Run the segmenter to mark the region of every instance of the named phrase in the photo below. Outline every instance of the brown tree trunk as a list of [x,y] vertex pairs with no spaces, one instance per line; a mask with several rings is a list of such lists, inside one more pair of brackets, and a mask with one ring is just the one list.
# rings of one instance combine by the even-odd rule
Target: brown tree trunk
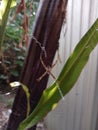
[[[41,0],[38,10],[34,25],[33,32],[29,47],[28,52],[24,65],[21,76],[20,81],[21,82],[26,85],[28,86],[30,93],[30,98],[31,112],[33,111],[37,104],[43,92],[43,91],[46,87],[49,75],[47,74],[40,80],[38,81],[37,79],[42,76],[45,71],[46,71],[41,62],[40,57],[41,57],[44,63],[47,67],[52,65],[52,62],[55,55],[55,53],[59,45],[58,41],[60,36],[60,33],[63,21],[65,17],[65,12],[67,1],[68,0]],[[7,130],[17,130],[19,123],[25,119],[27,111],[27,103],[25,94],[22,88],[20,87],[19,86],[14,102],[11,115],[10,116],[7,128]],[[35,127],[33,127],[29,130],[35,130]]]

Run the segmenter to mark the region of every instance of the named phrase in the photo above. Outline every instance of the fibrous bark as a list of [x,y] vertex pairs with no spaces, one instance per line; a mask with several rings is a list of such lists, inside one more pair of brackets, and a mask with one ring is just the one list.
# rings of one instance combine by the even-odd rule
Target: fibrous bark
[[[41,57],[44,63],[47,67],[52,65],[52,62],[59,45],[58,41],[60,36],[61,26],[62,28],[63,21],[65,18],[65,12],[67,1],[68,0],[41,0],[40,3],[35,21],[33,29],[32,37],[30,42],[27,55],[22,72],[20,78],[20,82],[28,86],[30,93],[30,98],[31,112],[33,111],[37,104],[43,92],[43,91],[46,87],[49,75],[47,74],[40,80],[38,81],[37,79],[46,71],[40,59],[40,57]],[[25,94],[23,90],[20,85],[20,87],[18,89],[14,102],[11,115],[10,116],[7,128],[7,130],[17,130],[19,123],[25,119],[27,111],[27,103]],[[28,130],[35,130],[36,127],[35,126]]]

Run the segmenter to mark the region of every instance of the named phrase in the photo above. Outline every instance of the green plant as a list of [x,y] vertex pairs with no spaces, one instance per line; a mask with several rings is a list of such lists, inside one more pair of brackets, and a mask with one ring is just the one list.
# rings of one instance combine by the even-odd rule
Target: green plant
[[[90,29],[80,41],[69,58],[68,59],[56,81],[50,87],[45,90],[44,91],[42,96],[37,106],[33,112],[22,122],[21,122],[19,127],[18,130],[25,130],[33,126],[42,118],[50,111],[54,109],[56,107],[59,100],[62,99],[62,96],[63,95],[64,96],[70,91],[77,80],[82,70],[87,62],[89,58],[89,56],[93,49],[94,49],[98,42],[98,18]],[[62,95],[60,94],[62,93]]]
[[[24,130],[29,128],[35,124],[50,111],[56,107],[59,100],[70,91],[73,86],[77,80],[83,68],[87,62],[90,54],[91,52],[97,44],[98,38],[98,19],[88,32],[83,38],[77,46],[72,54],[69,58],[56,81],[53,84],[53,85],[44,91],[39,103],[35,109],[20,125],[18,130]],[[15,37],[8,34],[11,34],[14,30],[11,33],[11,30],[10,29],[10,33],[7,33],[7,37],[12,37],[12,39],[8,41],[11,43],[12,47],[10,49],[9,44],[5,44],[5,46],[3,46],[5,50],[4,52],[0,51],[0,57],[1,59],[0,64],[2,69],[0,70],[1,72],[1,79],[3,79],[5,84],[5,80],[6,80],[8,84],[11,80],[10,81],[11,76],[12,75],[17,77],[19,75],[16,71],[20,68],[18,67],[17,69],[16,60],[13,59],[13,56],[11,59],[12,54],[16,56],[16,52],[21,53],[21,51],[19,47],[18,46],[17,41],[19,41],[19,37]],[[3,44],[4,38],[4,34],[5,32],[8,15],[11,7],[12,1],[17,2],[13,0],[2,0],[5,4],[4,8],[0,8],[0,31],[0,37],[1,37],[0,41],[0,45],[1,49]],[[20,61],[25,59],[19,55],[18,58],[17,64],[21,67],[23,62]],[[14,70],[11,70],[11,69],[10,66],[12,66],[13,63],[13,66]],[[23,33],[23,28],[20,32],[20,34]],[[13,47],[15,49],[13,53],[12,51],[12,49]],[[28,91],[25,91],[26,95],[28,94]],[[20,18],[24,12],[24,10],[21,15],[20,13]],[[17,33],[15,29],[15,31],[15,36]],[[25,15],[26,16],[26,20],[28,20],[27,16]],[[8,40],[5,39],[6,43]],[[11,74],[10,75],[10,70],[11,72]],[[7,49],[8,51],[8,52],[6,51]],[[28,100],[27,104],[29,102]],[[12,42],[15,41],[17,42]],[[15,77],[14,78],[15,81]]]
[[[13,45],[13,41],[14,42],[18,44],[20,43],[23,35],[24,29],[22,23],[23,25],[23,20],[24,14],[22,10],[19,12],[18,13],[18,14],[14,12],[17,12],[17,6],[15,6],[15,7],[11,9],[10,14],[8,18],[7,24],[5,32],[5,36],[3,45],[5,48],[7,43],[8,44],[11,46],[12,43]],[[28,27],[29,33],[28,31],[29,35],[31,35],[32,29],[32,23],[34,20],[36,12],[38,6],[38,2],[32,2],[32,0],[28,0],[30,1],[26,1],[26,15],[28,15],[29,19],[29,23]],[[18,5],[20,4],[18,1]],[[22,42],[24,42],[23,40]],[[25,47],[25,44],[24,45]]]
[[22,68],[25,56],[25,48],[18,48],[16,43],[14,43],[13,46],[7,46],[4,51],[3,54],[2,60],[0,66],[0,91],[3,92],[8,92],[6,91],[11,90],[10,85],[9,87],[9,83],[15,81],[19,80],[19,76],[21,71],[21,67]]
[[[25,56],[26,50],[25,44],[23,40],[22,42],[22,38],[24,30],[22,26],[23,18],[24,14],[23,11],[19,12],[19,14],[17,14],[15,19],[12,22],[12,19],[17,9],[16,3],[15,0],[12,0],[12,5],[10,0],[10,3],[12,8],[10,8],[10,6],[8,3],[8,1],[2,0],[2,4],[6,6],[3,6],[3,8],[0,8],[0,18],[1,22],[0,27],[0,38],[1,36],[0,43],[1,47],[0,52],[0,91],[3,93],[7,92],[10,90],[11,92],[11,89],[9,85],[9,83],[14,81],[19,80],[20,73],[22,68]],[[33,22],[35,15],[36,9],[37,11],[38,2],[34,1],[36,2],[30,3],[33,1],[31,0],[27,1],[26,2],[26,6],[27,8],[26,13],[29,17],[29,24],[28,28],[29,30],[29,34],[31,34],[32,27],[31,24]],[[20,0],[16,2],[19,6]],[[20,44],[23,44],[21,47]],[[31,5],[32,7],[32,8],[30,7]],[[5,11],[9,10],[8,11],[8,12]],[[9,18],[8,16],[9,14]]]

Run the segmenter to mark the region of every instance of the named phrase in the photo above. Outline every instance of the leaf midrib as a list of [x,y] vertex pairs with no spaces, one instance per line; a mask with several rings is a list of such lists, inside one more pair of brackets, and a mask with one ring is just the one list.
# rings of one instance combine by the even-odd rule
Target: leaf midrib
[[[80,57],[84,50],[88,44],[90,40],[94,35],[96,33],[96,29],[95,26],[92,28],[95,28],[94,32],[92,34],[88,39],[86,44],[84,44],[83,48],[79,54],[73,62],[69,67],[67,71],[65,72],[61,78],[57,78],[59,79],[57,80],[59,84],[60,84],[65,77],[69,72],[74,65],[75,63],[76,65],[76,63]],[[60,81],[58,80],[61,79]],[[98,20],[97,21],[98,23]],[[73,58],[73,57],[72,56],[72,58]],[[70,63],[71,63],[71,62],[70,61]]]

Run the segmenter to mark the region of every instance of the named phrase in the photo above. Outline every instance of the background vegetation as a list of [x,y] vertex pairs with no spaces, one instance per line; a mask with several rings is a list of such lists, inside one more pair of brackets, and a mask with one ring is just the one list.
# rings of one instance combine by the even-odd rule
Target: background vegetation
[[[18,12],[18,14],[14,12],[17,12],[17,10],[18,6],[15,6],[17,7],[15,7],[11,9],[7,24],[5,34],[4,42],[2,47],[3,57],[4,58],[0,59],[0,93],[5,93],[12,89],[9,87],[9,83],[14,81],[18,81],[19,80],[19,76],[22,68],[24,59],[25,57],[27,45],[25,44],[27,44],[23,36],[24,34],[24,29],[25,29],[23,24],[24,12],[22,11]],[[28,17],[28,26],[27,26],[29,34],[30,35],[31,35],[32,29],[32,23],[33,23],[36,12],[38,5],[38,1],[31,2],[33,1],[31,0],[26,0],[26,14]],[[19,5],[20,0],[18,0],[18,5]],[[29,37],[31,36],[27,36]]]

